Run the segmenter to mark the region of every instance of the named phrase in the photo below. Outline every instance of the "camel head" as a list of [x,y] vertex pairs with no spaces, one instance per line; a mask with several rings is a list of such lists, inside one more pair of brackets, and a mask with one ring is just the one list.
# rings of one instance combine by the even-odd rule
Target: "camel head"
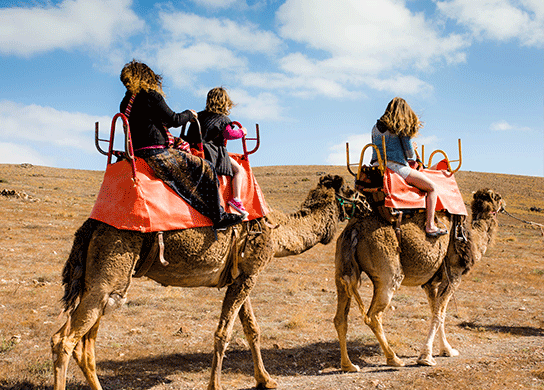
[[471,207],[472,211],[473,220],[495,218],[497,213],[503,209],[505,205],[502,199],[501,195],[488,188],[484,188],[477,191],[473,193],[473,199]]
[[323,216],[327,222],[325,230],[320,241],[323,244],[327,244],[333,239],[338,223],[346,218],[346,207],[340,204],[339,199],[350,199],[356,192],[349,187],[342,176],[328,174],[321,177],[317,185],[308,195],[302,206],[302,210],[300,211],[300,215],[308,215],[320,210],[325,212]]
[[334,189],[339,208],[339,214],[340,222],[357,216],[368,215],[372,210],[366,199],[361,193],[350,188],[342,177],[337,175],[326,175],[320,178],[319,186],[321,186]]
[[322,187],[334,190],[336,194],[341,195],[345,197],[350,197],[356,192],[350,188],[346,183],[343,177],[336,175],[327,174],[321,177],[318,184],[318,187]]

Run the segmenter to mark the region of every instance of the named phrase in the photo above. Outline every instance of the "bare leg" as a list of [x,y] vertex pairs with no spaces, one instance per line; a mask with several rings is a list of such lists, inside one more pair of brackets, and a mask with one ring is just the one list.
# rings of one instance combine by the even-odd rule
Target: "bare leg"
[[236,160],[229,156],[233,170],[234,175],[232,179],[232,185],[233,197],[236,198],[241,199],[242,185],[242,168],[238,163]]
[[438,230],[435,224],[434,219],[436,206],[437,202],[437,198],[436,185],[426,176],[422,173],[416,170],[412,170],[408,177],[405,179],[407,183],[416,187],[421,190],[426,192],[426,228],[425,226],[427,232],[433,232]]
[[239,315],[244,331],[244,333],[247,339],[251,350],[254,363],[254,375],[257,382],[257,387],[259,388],[272,389],[277,387],[277,384],[269,375],[264,366],[262,359],[260,347],[260,329],[256,321],[249,297],[249,295],[239,311]]

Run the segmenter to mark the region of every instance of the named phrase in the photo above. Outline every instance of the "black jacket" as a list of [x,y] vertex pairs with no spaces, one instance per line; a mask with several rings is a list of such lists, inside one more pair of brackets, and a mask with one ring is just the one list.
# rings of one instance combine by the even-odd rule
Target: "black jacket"
[[[193,114],[188,110],[178,113],[173,112],[166,103],[162,95],[155,91],[151,90],[149,92],[141,91],[135,97],[129,117],[129,122],[132,141],[134,150],[149,146],[162,145],[167,145],[167,136],[164,127],[179,127],[185,124],[193,118]],[[128,90],[120,105],[120,111],[124,114],[132,95]]]
[[[232,167],[225,144],[225,140],[223,133],[226,127],[231,121],[228,116],[204,111],[198,112],[198,118],[201,128],[202,140],[204,148],[205,158],[212,163],[219,175],[224,175],[233,176]],[[185,138],[193,147],[200,142],[197,124],[191,123]]]

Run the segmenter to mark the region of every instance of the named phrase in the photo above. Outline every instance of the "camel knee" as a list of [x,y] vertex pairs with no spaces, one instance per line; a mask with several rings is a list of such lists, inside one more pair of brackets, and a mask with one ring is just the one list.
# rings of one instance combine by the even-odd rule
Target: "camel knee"
[[214,338],[215,349],[223,354],[225,351],[228,345],[228,339],[229,339],[228,335],[224,332],[216,331]]
[[56,360],[63,355],[69,356],[73,350],[75,345],[67,342],[66,334],[66,330],[68,326],[68,321],[60,330],[51,337],[50,342],[52,352],[53,356],[53,360]]
[[345,329],[347,325],[347,321],[345,316],[343,315],[336,314],[333,320],[334,325],[337,331],[341,329]]
[[372,329],[377,329],[381,328],[382,324],[382,315],[383,311],[376,312],[375,310],[369,312],[366,316],[365,314],[364,320],[365,324],[371,328]]
[[103,315],[106,315],[112,312],[120,307],[125,303],[127,299],[126,296],[116,292],[112,292],[109,296],[106,301],[103,311]]

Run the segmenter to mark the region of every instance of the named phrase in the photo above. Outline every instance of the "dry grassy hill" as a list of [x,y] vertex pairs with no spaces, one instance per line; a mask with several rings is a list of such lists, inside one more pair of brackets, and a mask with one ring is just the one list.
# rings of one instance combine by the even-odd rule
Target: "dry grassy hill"
[[[450,342],[462,355],[456,358],[439,358],[437,367],[415,366],[418,350],[428,328],[429,312],[424,294],[420,289],[402,287],[394,297],[392,308],[387,311],[384,323],[391,344],[409,366],[399,369],[386,367],[377,341],[356,310],[352,308],[348,338],[351,357],[363,370],[355,374],[339,373],[339,349],[332,320],[336,303],[334,280],[334,244],[318,246],[299,256],[274,260],[262,274],[252,295],[253,305],[262,331],[263,358],[269,372],[279,383],[280,389],[544,389],[544,238],[540,229],[501,213],[499,219],[501,230],[494,246],[465,278],[449,307],[447,325]],[[102,172],[58,169],[26,165],[0,165],[0,389],[51,389],[52,379],[49,338],[61,325],[59,300],[62,294],[60,273],[71,246],[73,234],[88,216],[101,183]],[[213,341],[223,291],[201,288],[189,289],[163,288],[150,280],[135,280],[130,290],[127,304],[103,321],[98,338],[97,355],[99,376],[105,389],[203,389],[207,386]],[[544,224],[544,178],[460,171],[455,175],[467,204],[473,190],[485,187],[493,188],[506,200],[508,212],[519,219]],[[294,212],[322,173],[337,173],[353,181],[345,167],[327,166],[255,167],[255,174],[270,206],[285,212]],[[224,389],[249,389],[253,384],[251,356],[238,322],[223,368]],[[69,389],[88,389],[86,382],[73,361],[69,370]],[[361,288],[363,298],[368,302],[371,294],[369,281],[365,279]]]

